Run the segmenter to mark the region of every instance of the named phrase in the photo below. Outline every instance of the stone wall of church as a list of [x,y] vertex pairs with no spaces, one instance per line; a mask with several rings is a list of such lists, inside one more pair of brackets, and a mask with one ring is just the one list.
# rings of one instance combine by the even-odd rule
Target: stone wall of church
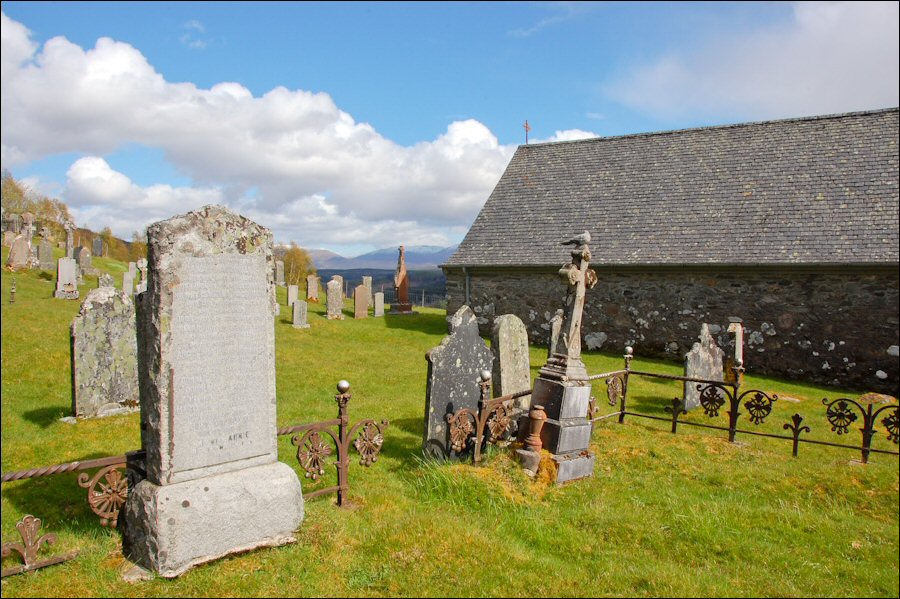
[[[900,270],[896,267],[797,267],[754,267],[614,268],[595,266],[600,282],[587,292],[583,324],[583,348],[621,353],[630,344],[637,356],[664,357],[680,362],[696,340],[703,322],[708,323],[722,348],[728,351],[733,343],[726,331],[730,316],[743,318],[745,333],[744,365],[751,374],[767,374],[853,389],[898,395],[898,329]],[[482,334],[489,335],[494,315],[516,313],[528,327],[531,344],[547,344],[551,317],[563,304],[566,287],[553,269],[475,268],[446,268],[449,315],[467,301],[478,317]]]

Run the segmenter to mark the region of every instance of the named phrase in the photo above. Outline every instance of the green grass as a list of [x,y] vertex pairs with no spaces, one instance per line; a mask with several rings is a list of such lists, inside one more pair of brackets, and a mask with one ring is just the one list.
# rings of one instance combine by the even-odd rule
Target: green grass
[[[803,444],[798,459],[790,457],[791,442],[743,435],[732,445],[724,432],[682,425],[674,436],[665,422],[629,417],[623,426],[610,419],[597,423],[591,444],[598,460],[593,478],[558,487],[528,479],[504,449],[491,449],[483,466],[426,461],[420,458],[426,372],[425,352],[438,344],[447,330],[443,312],[425,309],[417,316],[354,320],[348,303],[345,321],[327,321],[323,305],[310,305],[310,330],[293,330],[286,306],[275,322],[279,427],[335,417],[335,382],[351,381],[350,419],[391,419],[380,460],[370,469],[351,462],[349,506],[338,509],[332,496],[309,500],[296,544],[229,557],[197,568],[177,579],[125,583],[120,533],[100,527],[72,473],[2,485],[2,540],[17,540],[14,525],[24,514],[35,513],[60,540],[46,554],[80,549],[79,558],[61,565],[2,580],[2,596],[734,596],[898,596],[898,462],[895,456],[873,455],[869,465],[855,464],[859,452]],[[68,327],[81,303],[52,299],[53,275],[2,273],[2,472],[122,453],[140,447],[137,413],[67,424],[58,419],[71,413]],[[795,411],[814,429],[808,438],[858,444],[858,425],[842,438],[834,434],[825,420],[821,397],[858,396],[858,391],[831,389],[752,375],[752,363],[744,386],[797,398],[800,402],[777,402],[766,423],[758,428],[742,417],[739,427],[779,434]],[[662,416],[672,397],[680,395],[680,384],[632,377],[629,409]],[[619,353],[589,353],[584,357],[590,373],[621,368]],[[679,365],[637,358],[634,368],[680,375]],[[300,472],[288,437],[279,438],[279,458]],[[95,258],[95,264],[121,280],[124,264]],[[530,358],[534,374],[544,359],[545,349],[533,346]],[[686,420],[727,425],[725,413],[713,421],[694,411]],[[593,390],[606,413],[605,387],[597,381]],[[895,450],[881,429],[875,447]],[[16,303],[7,302],[13,276],[17,286]],[[97,283],[87,276],[82,297]],[[316,488],[303,478],[304,491]]]

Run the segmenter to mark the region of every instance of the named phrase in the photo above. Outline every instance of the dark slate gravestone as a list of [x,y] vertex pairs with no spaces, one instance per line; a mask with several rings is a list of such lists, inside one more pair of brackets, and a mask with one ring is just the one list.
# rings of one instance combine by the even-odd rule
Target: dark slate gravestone
[[102,238],[98,237],[93,240],[92,247],[92,251],[93,255],[98,257],[102,257],[103,253],[103,242]]
[[423,453],[433,457],[455,457],[450,449],[449,432],[446,416],[463,408],[477,409],[480,396],[480,373],[485,370],[490,372],[493,357],[491,351],[480,336],[476,316],[468,306],[462,306],[450,319],[450,334],[443,339],[440,345],[427,352],[428,368],[425,413],[425,427],[423,441]]

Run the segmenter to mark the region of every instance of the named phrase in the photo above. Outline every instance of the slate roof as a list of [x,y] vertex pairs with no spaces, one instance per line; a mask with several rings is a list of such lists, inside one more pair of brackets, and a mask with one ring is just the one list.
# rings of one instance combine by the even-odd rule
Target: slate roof
[[558,266],[569,260],[568,248],[558,244],[587,229],[591,234],[592,263],[613,265],[882,264],[898,263],[898,108],[874,111],[520,146],[460,246],[445,265]]

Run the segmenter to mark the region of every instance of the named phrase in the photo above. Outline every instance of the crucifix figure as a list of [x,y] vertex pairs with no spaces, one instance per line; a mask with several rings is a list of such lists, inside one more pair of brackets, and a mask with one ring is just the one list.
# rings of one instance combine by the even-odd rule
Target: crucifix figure
[[591,240],[590,232],[585,232],[561,244],[575,246],[571,253],[572,259],[570,263],[564,265],[558,272],[568,286],[565,302],[562,331],[555,350],[541,370],[541,375],[564,380],[574,377],[586,377],[586,370],[581,358],[581,328],[586,289],[593,288],[597,282],[596,272],[588,267],[591,256],[588,244]]

